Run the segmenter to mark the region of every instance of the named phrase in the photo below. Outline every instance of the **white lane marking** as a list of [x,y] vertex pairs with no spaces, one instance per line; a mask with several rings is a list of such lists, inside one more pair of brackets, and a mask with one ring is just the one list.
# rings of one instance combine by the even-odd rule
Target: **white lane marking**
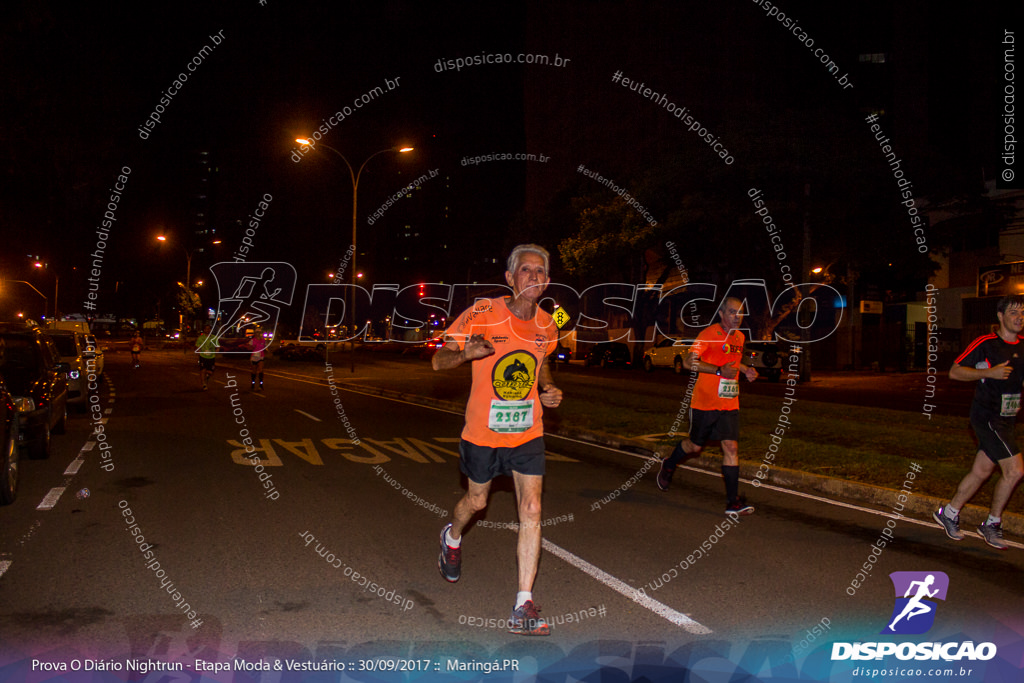
[[322,420],[308,413],[298,409],[294,409],[294,411],[316,422],[321,422]]
[[12,561],[8,561],[0,561],[0,577],[2,577],[5,572],[9,569],[12,564]]
[[[777,487],[762,483],[759,488],[765,488],[791,495],[805,498],[839,507],[843,507],[882,517],[900,519],[895,515],[886,513],[876,510],[815,495]],[[552,433],[545,433],[545,437],[557,438],[592,447],[607,450],[638,459],[661,462],[659,458],[646,456],[590,441],[577,439]],[[427,405],[421,404],[359,391],[351,388],[336,385],[338,389],[374,398],[382,399],[456,415],[462,415],[465,413]],[[682,464],[682,468],[709,476],[720,478],[720,474],[688,466]],[[922,526],[929,527],[935,523],[906,517],[902,517],[903,520]],[[322,383],[289,377],[288,379],[322,386]],[[1003,539],[1010,545],[1024,549],[1024,545]],[[980,537],[976,532],[965,531],[964,533]],[[742,479],[744,483],[751,484],[753,480]]]
[[[423,404],[410,402],[404,400],[361,391],[334,383],[337,389],[364,396],[428,409],[460,416],[464,415],[464,411],[451,410]],[[328,385],[321,382],[313,381],[306,378],[281,376],[282,378],[326,388]]]
[[[265,373],[268,376],[286,379],[305,380],[307,381],[311,378],[307,375],[303,375],[279,370],[269,371]],[[371,377],[355,376],[346,376],[344,381],[346,382],[359,380],[372,379]],[[320,382],[309,382],[321,386],[325,386]]]
[[577,568],[608,587],[685,630],[690,633],[703,635],[712,633],[712,630],[704,626],[682,613],[675,610],[643,593],[597,567],[546,539],[542,539],[542,545],[544,549]]
[[[919,526],[940,529],[939,525],[933,521],[920,520],[892,513],[888,513],[838,501],[834,501],[797,491],[793,491],[761,483],[759,488],[766,488],[796,496],[830,503],[834,505],[874,514],[874,515],[915,524]],[[1024,544],[1005,539],[1004,542],[1013,547],[1024,549]],[[975,531],[962,530],[964,534],[983,540],[982,536]]]
[[[896,516],[872,509],[806,493],[777,487],[761,483],[760,488],[766,488],[783,493],[808,499],[834,506],[847,508],[877,516],[889,518],[896,518]],[[577,439],[552,433],[546,433],[545,437],[557,438],[597,448],[608,450],[638,459],[660,461],[656,458],[626,451],[594,442]],[[465,413],[402,400],[359,391],[346,387],[336,385],[338,389],[365,396],[382,399],[456,415],[463,415]],[[681,465],[684,469],[714,477],[720,477],[720,474],[703,470],[691,466]],[[901,517],[905,521],[925,527],[933,526],[933,522],[924,521],[906,517]],[[291,377],[286,378],[323,387],[322,383]],[[1004,539],[1007,544],[1013,547],[1024,549],[1024,544]],[[965,534],[981,538],[978,533],[964,530]],[[752,480],[741,479],[745,483],[750,484]]]
[[[759,488],[767,489],[786,494],[870,514],[876,516],[903,521],[924,527],[939,528],[934,521],[921,520],[869,508],[798,491],[778,487],[768,484],[760,483]],[[553,434],[545,434],[545,437],[555,437],[586,445],[602,448],[640,459],[660,462],[660,459],[629,452],[591,442]],[[686,465],[681,465],[684,469],[709,476],[720,478],[720,474]],[[1024,544],[1003,538],[1009,546],[1024,549]],[[967,530],[962,530],[964,534],[983,540],[979,533]],[[741,479],[743,483],[751,484],[753,480]]]
[[61,496],[65,491],[67,487],[53,487],[37,507],[36,510],[50,510],[55,506]]
[[83,446],[79,452],[86,452],[91,451],[95,447],[96,443],[95,441],[87,441]]
[[80,455],[74,460],[70,463],[64,472],[65,475],[73,475],[77,474],[80,468],[84,463],[84,461]]

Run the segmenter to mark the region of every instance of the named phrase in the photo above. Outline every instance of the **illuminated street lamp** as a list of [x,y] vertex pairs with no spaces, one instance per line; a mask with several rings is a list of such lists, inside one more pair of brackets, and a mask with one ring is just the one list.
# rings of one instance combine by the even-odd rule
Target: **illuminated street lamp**
[[[358,187],[362,172],[368,162],[378,155],[388,152],[408,153],[414,150],[412,146],[391,147],[380,150],[370,155],[359,167],[358,171],[354,170],[344,155],[334,148],[324,143],[318,143],[308,138],[296,138],[296,142],[315,150],[318,144],[330,150],[344,162],[350,173],[353,189],[352,212],[352,258],[350,266],[352,274],[352,284],[356,285],[357,237],[357,209]],[[355,294],[354,289],[351,294],[352,308],[352,315],[355,316]],[[354,361],[355,339],[351,341],[353,353],[351,369],[354,373]]]

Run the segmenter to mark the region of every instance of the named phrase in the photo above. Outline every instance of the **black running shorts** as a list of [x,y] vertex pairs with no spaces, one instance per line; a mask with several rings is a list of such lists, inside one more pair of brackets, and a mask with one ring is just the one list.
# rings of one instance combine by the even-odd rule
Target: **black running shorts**
[[992,461],[997,463],[1001,460],[1011,457],[1020,452],[1015,440],[1014,430],[1016,420],[997,416],[985,415],[972,410],[970,418],[971,425],[978,439],[979,447]]
[[538,437],[516,447],[491,447],[479,446],[464,440],[460,440],[460,470],[472,481],[479,484],[487,483],[497,476],[508,476],[515,472],[522,474],[543,476],[545,472],[544,437]]
[[692,409],[689,439],[698,446],[702,447],[710,441],[721,441],[725,440],[738,441],[739,431],[739,410],[712,410],[708,411]]
[[201,370],[214,371],[216,358],[207,358],[199,357],[199,363]]

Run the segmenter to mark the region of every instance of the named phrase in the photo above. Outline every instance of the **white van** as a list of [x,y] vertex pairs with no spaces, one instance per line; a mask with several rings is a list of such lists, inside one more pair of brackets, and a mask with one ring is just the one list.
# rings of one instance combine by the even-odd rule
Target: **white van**
[[88,335],[92,334],[88,322],[84,321],[74,321],[72,320],[58,321],[51,320],[46,322],[46,329],[67,330],[79,332]]

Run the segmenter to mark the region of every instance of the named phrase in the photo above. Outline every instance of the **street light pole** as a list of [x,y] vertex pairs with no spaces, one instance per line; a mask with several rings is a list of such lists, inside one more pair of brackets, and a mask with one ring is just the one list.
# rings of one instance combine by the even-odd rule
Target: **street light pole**
[[[53,316],[55,320],[59,318],[59,301],[58,297],[59,291],[59,277],[55,270],[54,272],[55,282],[55,299],[54,312]],[[48,265],[40,261],[36,261],[33,266],[40,269],[48,269]],[[44,318],[46,313],[44,312]]]
[[[184,284],[180,283],[185,291],[185,295],[191,309],[194,298],[192,292],[191,273],[191,262],[194,255],[197,251],[203,251],[203,247],[196,248],[190,251],[181,245],[177,245],[182,249],[186,257],[186,277]],[[184,335],[183,312],[179,306],[179,337],[184,341]],[[167,242],[167,236],[160,234],[156,239],[161,242]],[[215,240],[209,243],[215,245],[220,244],[222,240]]]
[[[380,150],[370,155],[359,167],[358,171],[354,171],[352,166],[343,154],[336,149],[324,143],[316,143],[307,138],[296,138],[296,142],[316,150],[316,144],[320,144],[330,150],[341,159],[349,170],[353,188],[352,209],[352,244],[351,277],[353,288],[351,294],[351,305],[350,310],[354,329],[358,324],[355,318],[355,290],[357,274],[357,211],[358,189],[362,171],[370,160],[379,155],[388,152],[394,152],[405,153],[413,151],[413,147],[391,147]],[[355,350],[355,338],[353,337],[350,342],[352,351],[351,362],[351,373],[355,370],[354,358]]]
[[0,280],[0,282],[11,282],[25,284],[38,294],[44,299],[44,314],[43,316],[45,319],[46,311],[48,308],[48,298],[33,285],[29,282],[21,280]]

